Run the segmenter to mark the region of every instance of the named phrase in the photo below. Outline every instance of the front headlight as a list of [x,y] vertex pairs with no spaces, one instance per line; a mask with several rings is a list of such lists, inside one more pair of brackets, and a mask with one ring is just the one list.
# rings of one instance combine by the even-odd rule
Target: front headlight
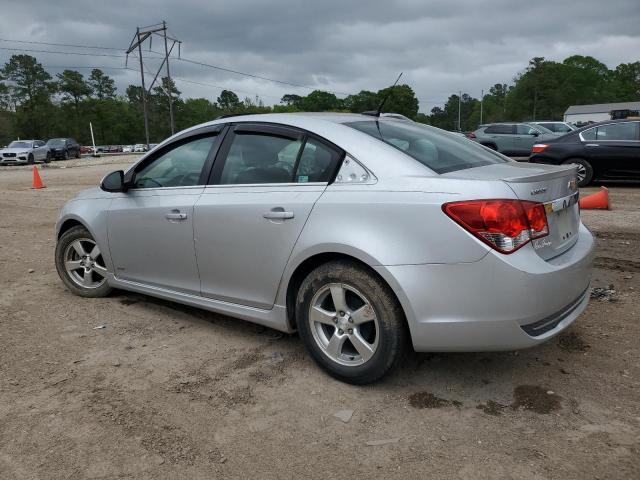
[[19,153],[19,155],[28,155],[29,153],[29,151],[26,151]]

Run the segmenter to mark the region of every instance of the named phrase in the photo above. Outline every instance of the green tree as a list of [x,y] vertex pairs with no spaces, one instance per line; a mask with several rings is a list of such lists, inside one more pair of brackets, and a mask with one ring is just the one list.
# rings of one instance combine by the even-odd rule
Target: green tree
[[100,100],[107,98],[115,98],[116,92],[115,81],[104,73],[101,69],[93,69],[88,80],[88,84],[90,87],[93,95]]
[[62,96],[63,102],[71,103],[73,106],[75,122],[74,127],[74,136],[78,138],[80,131],[80,103],[83,98],[91,94],[91,89],[80,72],[71,70],[65,70],[57,75],[58,81],[58,90]]
[[37,62],[36,58],[29,55],[13,55],[0,71],[0,75],[8,82],[8,90],[12,99],[15,103],[16,113],[16,133],[24,137],[43,138],[47,136],[52,107],[51,99],[56,87],[49,73],[45,71],[42,65]]
[[380,103],[381,99],[377,92],[363,90],[356,94],[347,96],[343,101],[344,108],[355,113],[360,113],[377,109]]
[[315,90],[308,95],[300,100],[299,108],[304,111],[317,112],[327,111],[340,109],[342,105],[339,99],[332,93],[320,90]]
[[[413,90],[409,85],[404,84],[402,85],[397,85],[393,87],[389,87],[378,91],[377,95],[381,100],[388,94],[390,94],[383,108],[385,112],[399,113],[413,119],[416,117],[419,107],[419,102]],[[378,107],[377,104],[374,109]]]
[[281,103],[291,107],[299,107],[302,98],[300,95],[292,94],[285,94],[281,99]]
[[233,91],[227,90],[223,90],[218,97],[216,101],[220,109],[225,112],[229,113],[233,113],[241,108],[241,103],[237,95]]

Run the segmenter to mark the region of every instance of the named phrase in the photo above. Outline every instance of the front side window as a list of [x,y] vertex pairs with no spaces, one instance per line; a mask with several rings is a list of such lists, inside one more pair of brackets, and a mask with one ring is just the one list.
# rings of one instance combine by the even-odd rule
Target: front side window
[[137,172],[134,178],[134,187],[139,189],[148,188],[180,187],[201,185],[200,176],[205,163],[216,137],[213,135],[192,140],[182,144],[163,153]]
[[516,125],[516,133],[519,135],[532,135],[536,133],[538,133],[538,131],[532,127],[528,125]]
[[608,140],[627,141],[638,140],[638,122],[622,122],[624,123],[619,123],[604,125],[597,127],[597,140]]
[[433,127],[413,122],[391,122],[373,120],[345,123],[349,126],[392,146],[413,158],[427,167],[439,174],[492,164],[505,163],[511,161],[504,157],[476,143]]

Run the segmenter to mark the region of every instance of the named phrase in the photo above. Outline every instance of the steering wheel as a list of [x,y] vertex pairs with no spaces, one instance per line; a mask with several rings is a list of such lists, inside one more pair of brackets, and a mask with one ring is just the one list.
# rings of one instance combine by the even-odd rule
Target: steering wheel
[[[155,184],[159,187],[164,187],[164,185],[163,185],[154,179],[149,177],[145,177],[147,178],[143,178],[139,180],[142,181],[146,184],[146,182],[151,182]],[[142,188],[146,188],[146,186]]]

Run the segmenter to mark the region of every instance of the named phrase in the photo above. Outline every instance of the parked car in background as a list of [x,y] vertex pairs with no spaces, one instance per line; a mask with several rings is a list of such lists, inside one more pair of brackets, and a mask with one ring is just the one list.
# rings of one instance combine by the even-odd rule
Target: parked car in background
[[132,151],[137,153],[140,152],[146,152],[147,150],[146,145],[142,144],[135,144],[135,145]]
[[80,146],[76,140],[72,138],[54,138],[47,141],[47,146],[50,150],[52,159],[61,159],[66,160],[73,157],[80,158],[81,155]]
[[89,154],[93,153],[93,147],[91,146],[81,146],[80,149],[81,154]]
[[419,352],[508,350],[541,344],[570,326],[588,304],[594,245],[593,237],[580,221],[575,167],[521,164],[457,135],[419,123],[354,114],[249,114],[222,119],[181,131],[145,155],[125,172],[120,169],[106,176],[98,188],[81,193],[62,208],[56,226],[55,264],[62,281],[74,293],[83,297],[105,297],[113,287],[152,295],[244,319],[285,332],[297,330],[310,355],[322,368],[343,381],[361,384],[378,380],[396,364],[409,344]]
[[125,153],[129,153],[133,152],[133,146],[129,145],[122,147],[122,152]]
[[531,123],[541,126],[555,133],[564,134],[573,131],[578,128],[569,123],[560,121],[537,121]]
[[40,162],[49,163],[51,156],[50,152],[44,141],[40,140],[17,140],[11,142],[8,146],[0,150],[0,164],[5,165],[30,164]]
[[495,123],[491,124],[481,125],[473,134],[472,139],[485,146],[506,155],[517,156],[528,156],[534,143],[555,138],[559,135],[552,132],[544,127],[530,123]]
[[122,151],[122,146],[118,145],[109,145],[106,151],[108,153],[121,153]]
[[640,120],[610,120],[587,126],[555,139],[538,142],[533,145],[531,155],[529,159],[530,163],[567,164],[578,164],[579,186],[586,186],[593,180],[615,180],[640,181]]

